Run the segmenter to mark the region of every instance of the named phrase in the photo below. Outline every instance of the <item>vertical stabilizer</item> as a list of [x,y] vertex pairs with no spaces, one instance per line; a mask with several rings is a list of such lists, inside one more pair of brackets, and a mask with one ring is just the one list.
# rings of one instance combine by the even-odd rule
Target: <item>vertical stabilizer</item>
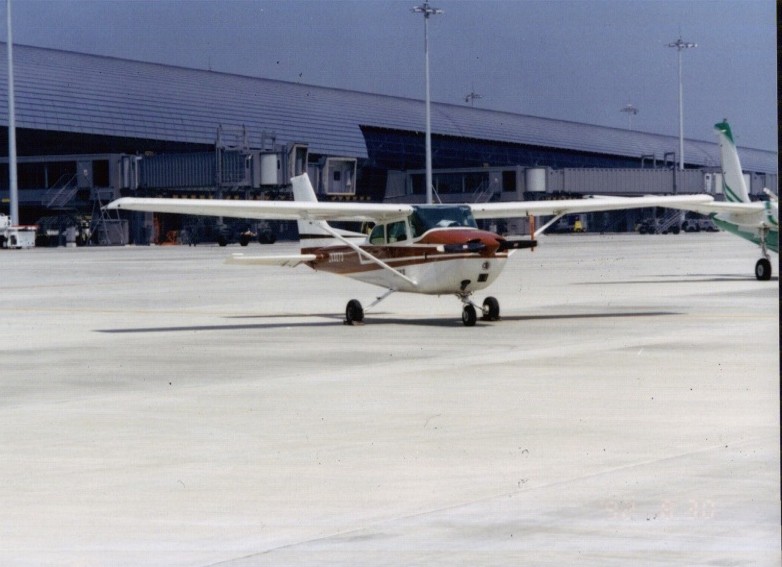
[[[321,238],[332,239],[331,232],[327,230],[328,224],[324,221],[315,221],[299,219],[297,222],[300,239],[304,247],[306,239]],[[295,202],[317,202],[317,197],[307,174],[306,173],[298,176],[291,177],[292,190]]]
[[304,173],[304,174],[292,177],[291,178],[292,190],[295,202],[317,202],[316,194],[309,179],[308,174]]
[[[302,250],[352,242],[366,242],[367,235],[363,233],[331,227],[326,221],[300,219],[297,221],[300,241]],[[291,178],[293,196],[296,202],[317,202],[317,196],[306,173]]]
[[748,189],[747,189],[735,143],[732,134],[730,127],[726,120],[713,126],[717,132],[719,140],[721,162],[723,193],[727,201],[734,202],[750,202]]

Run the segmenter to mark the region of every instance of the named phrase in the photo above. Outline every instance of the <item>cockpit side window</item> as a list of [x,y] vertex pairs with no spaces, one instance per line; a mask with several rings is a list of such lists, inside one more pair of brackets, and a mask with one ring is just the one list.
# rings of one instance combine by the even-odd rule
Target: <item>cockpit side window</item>
[[406,221],[402,221],[395,222],[387,225],[387,233],[388,243],[392,243],[407,240]]
[[385,225],[379,224],[374,227],[371,232],[369,239],[370,243],[374,245],[385,245]]

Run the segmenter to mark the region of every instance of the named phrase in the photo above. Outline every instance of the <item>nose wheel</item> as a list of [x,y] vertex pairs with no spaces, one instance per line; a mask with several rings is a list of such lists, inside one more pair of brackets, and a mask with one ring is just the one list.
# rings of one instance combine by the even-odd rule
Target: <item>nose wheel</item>
[[467,304],[463,307],[462,316],[462,321],[465,326],[470,327],[475,325],[477,319],[477,315],[475,307],[471,304]]

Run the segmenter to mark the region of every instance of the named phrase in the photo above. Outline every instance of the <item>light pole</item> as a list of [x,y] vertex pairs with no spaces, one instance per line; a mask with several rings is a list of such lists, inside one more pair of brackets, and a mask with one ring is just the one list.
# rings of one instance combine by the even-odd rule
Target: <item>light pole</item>
[[632,116],[638,114],[638,109],[629,103],[624,107],[620,111],[628,114],[628,130],[632,130]]
[[683,93],[682,70],[682,51],[685,49],[696,48],[697,44],[683,41],[680,37],[677,41],[667,44],[667,47],[676,48],[677,50],[678,63],[679,109],[679,169],[684,170],[684,154],[683,131]]
[[11,7],[11,0],[6,0],[7,14],[7,61],[8,83],[8,144],[9,154],[8,158],[9,170],[9,183],[10,217],[11,223],[14,227],[19,224],[19,216],[18,195],[16,142],[15,109],[13,71]]
[[425,136],[426,168],[426,200],[427,204],[433,203],[432,196],[433,185],[432,174],[432,163],[430,111],[430,91],[429,68],[428,35],[428,20],[430,16],[435,15],[443,14],[443,10],[432,8],[426,0],[423,5],[412,8],[412,12],[424,15],[425,78],[425,110],[426,132]]
[[469,94],[465,95],[465,102],[470,104],[473,108],[475,105],[475,100],[483,98],[481,94],[475,93],[474,88]]

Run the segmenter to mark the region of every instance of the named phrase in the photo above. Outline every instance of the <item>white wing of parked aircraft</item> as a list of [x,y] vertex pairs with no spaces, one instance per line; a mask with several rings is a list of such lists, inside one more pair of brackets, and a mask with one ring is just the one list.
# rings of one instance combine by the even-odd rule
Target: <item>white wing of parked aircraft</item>
[[[416,206],[406,204],[318,202],[215,200],[156,198],[137,198],[125,197],[110,203],[106,208],[155,212],[270,220],[299,220],[383,222],[396,218],[403,218],[412,213]],[[541,201],[529,201],[475,204],[464,204],[472,210],[473,218],[479,219],[559,215],[648,207],[679,207],[683,205],[694,206],[714,202],[709,196],[649,196],[645,197],[602,197]]]
[[[470,299],[473,293],[489,286],[499,275],[508,257],[517,249],[536,247],[535,237],[559,217],[566,214],[650,207],[691,206],[712,202],[709,196],[648,197],[628,198],[607,197],[550,201],[441,205],[373,204],[319,202],[306,174],[291,179],[295,201],[244,201],[141,198],[120,198],[107,206],[112,209],[274,220],[297,220],[301,242],[301,254],[250,257],[235,255],[230,263],[295,266],[303,263],[315,269],[347,276],[388,289],[372,306],[395,291],[438,295],[454,293],[463,303],[462,320],[466,326],[475,325],[478,310],[485,320],[499,320],[499,302],[490,296],[479,306]],[[495,233],[478,229],[476,219],[547,216],[555,215],[554,219],[533,233],[531,238],[507,238]],[[370,221],[376,224],[369,235],[335,229],[327,221]],[[363,308],[355,298],[346,307],[346,323],[363,322]]]

